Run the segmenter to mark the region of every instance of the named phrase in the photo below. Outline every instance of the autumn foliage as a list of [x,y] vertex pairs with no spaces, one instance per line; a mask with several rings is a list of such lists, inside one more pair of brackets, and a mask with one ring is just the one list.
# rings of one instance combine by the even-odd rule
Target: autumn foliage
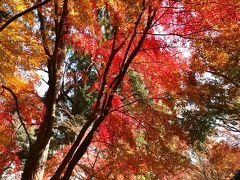
[[[12,174],[11,178],[24,180],[37,179],[143,179],[221,179],[232,178],[240,168],[238,164],[240,147],[236,142],[240,132],[239,115],[239,17],[239,0],[215,1],[191,0],[192,1],[160,0],[48,0],[7,1],[2,0],[0,10],[0,81],[1,85],[0,108],[0,175],[4,178]],[[222,127],[228,132],[219,138],[235,137],[228,141],[219,141],[217,135]]]

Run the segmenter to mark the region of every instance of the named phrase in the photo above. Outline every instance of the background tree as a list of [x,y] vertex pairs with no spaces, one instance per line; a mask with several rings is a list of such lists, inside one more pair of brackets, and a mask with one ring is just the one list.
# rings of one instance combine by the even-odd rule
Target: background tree
[[235,144],[231,144],[228,142],[223,141],[218,143],[214,142],[207,142],[204,152],[205,153],[201,153],[197,152],[196,155],[196,163],[197,167],[196,169],[191,176],[197,179],[229,179],[233,177],[235,172],[239,169],[238,161],[239,145]]
[[[194,136],[193,140],[200,136],[204,137],[208,134],[202,133],[204,129],[208,131],[218,126],[223,127],[233,132],[239,132],[239,73],[239,50],[238,45],[239,37],[238,39],[239,31],[235,30],[239,28],[239,16],[237,12],[239,9],[239,2],[233,1],[211,4],[206,10],[203,6],[199,11],[206,13],[205,16],[208,17],[209,11],[222,9],[224,5],[224,11],[214,16],[208,18],[207,22],[214,28],[204,36],[205,41],[195,40],[196,47],[194,56],[190,66],[190,71],[186,71],[186,87],[184,91],[186,92],[185,107],[183,111],[185,118],[182,118],[182,126]],[[199,125],[198,129],[191,125],[194,119]]]

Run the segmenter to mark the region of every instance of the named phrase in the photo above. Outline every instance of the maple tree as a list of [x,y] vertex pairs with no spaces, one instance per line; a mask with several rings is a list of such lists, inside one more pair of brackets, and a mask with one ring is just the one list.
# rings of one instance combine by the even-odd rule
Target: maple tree
[[[235,1],[226,2],[218,3],[215,9],[222,9],[222,6],[226,6],[225,11],[213,17],[208,18],[207,21],[214,26],[213,31],[205,35],[205,39],[208,43],[201,42],[197,40],[195,52],[190,67],[191,71],[186,72],[186,89],[185,109],[183,113],[186,114],[186,119],[182,119],[184,128],[188,129],[195,137],[195,139],[202,135],[202,140],[208,133],[202,133],[202,130],[210,131],[217,126],[221,126],[233,132],[239,132],[239,77],[239,49],[237,44],[239,40],[237,37],[239,34],[239,14],[237,13],[239,8],[239,3]],[[196,129],[190,127],[192,123],[192,119],[196,119],[196,122],[199,123],[198,133],[196,133]],[[186,106],[191,106],[195,108],[190,109]],[[214,8],[209,7],[209,11]],[[218,20],[217,23],[214,21]]]
[[206,146],[204,152],[194,154],[197,156],[196,161],[197,166],[196,170],[192,172],[192,176],[196,179],[229,179],[233,177],[235,172],[239,170],[238,160],[239,146],[236,144],[230,144],[227,142],[222,141],[218,143],[214,142],[210,142],[206,143]]
[[[203,141],[213,126],[212,121],[201,121],[204,115],[210,116],[209,112],[190,113],[188,108],[184,111],[187,100],[196,101],[196,106],[201,103],[210,111],[208,100],[199,100],[203,94],[190,83],[198,81],[195,76],[196,71],[210,71],[236,86],[237,76],[234,71],[229,72],[233,58],[237,61],[238,55],[229,56],[233,52],[237,54],[237,34],[228,30],[227,24],[233,29],[239,28],[235,24],[239,17],[237,13],[238,1],[230,0],[223,4],[219,3],[204,2],[195,0],[190,2],[172,0],[160,1],[130,0],[126,1],[108,0],[94,1],[50,0],[40,1],[31,0],[18,2],[12,1],[1,1],[0,17],[1,27],[1,72],[2,96],[6,98],[1,103],[4,107],[1,111],[4,123],[0,132],[4,134],[14,120],[18,118],[27,136],[24,142],[28,141],[27,152],[22,151],[26,156],[21,179],[40,179],[44,177],[54,179],[68,179],[72,176],[85,179],[94,177],[100,179],[111,178],[115,179],[148,178],[161,178],[182,172],[191,165],[188,155],[188,146],[198,140]],[[223,93],[226,82],[219,89],[203,83],[200,88],[207,87],[209,94],[208,98],[215,97],[221,92],[223,101],[232,101],[238,108],[237,91],[231,88],[227,89],[234,96]],[[48,76],[47,84],[48,90],[42,98],[37,94],[34,85],[41,82],[37,70],[43,70]],[[207,54],[207,58],[217,63],[206,67],[196,61],[200,59],[198,52]],[[233,46],[229,53],[221,44],[212,45],[212,39],[218,40],[226,39],[226,44],[231,42]],[[11,141],[14,145],[9,145],[10,139],[0,139],[5,149],[8,146],[17,150],[15,141]],[[223,63],[215,53],[216,49],[224,56],[229,63],[224,63],[220,69],[218,65]],[[185,55],[181,47],[196,54],[193,60]],[[214,105],[218,107],[218,111],[213,113],[222,115],[221,101],[216,100]],[[17,157],[15,151],[9,158],[4,159],[3,168],[13,157]],[[237,111],[231,105],[230,111],[237,115]],[[15,111],[18,117],[12,118],[11,111]],[[14,137],[14,131],[9,131],[20,145],[20,140]],[[223,13],[218,10],[228,5]],[[222,17],[228,17],[228,21],[222,22]],[[44,169],[47,164],[47,170],[44,176]],[[220,32],[225,27],[226,33]],[[195,122],[194,117],[200,117]],[[189,72],[186,77],[184,72]],[[229,77],[224,73],[230,73]],[[130,170],[125,172],[126,167]],[[183,116],[183,121],[179,114]]]

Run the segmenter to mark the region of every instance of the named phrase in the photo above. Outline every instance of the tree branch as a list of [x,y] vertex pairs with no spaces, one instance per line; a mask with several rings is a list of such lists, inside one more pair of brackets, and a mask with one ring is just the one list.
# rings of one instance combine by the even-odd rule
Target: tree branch
[[44,1],[41,3],[35,5],[28,9],[27,9],[24,11],[18,14],[17,14],[10,19],[6,22],[0,27],[0,31],[2,31],[11,23],[15,20],[24,15],[30,12],[35,9],[40,7],[51,1],[52,0],[48,0]]
[[222,78],[236,86],[238,88],[240,88],[240,84],[229,77],[228,76],[216,71],[209,70],[205,71],[214,75],[222,77]]
[[26,126],[24,122],[21,114],[19,110],[19,103],[17,97],[13,91],[9,88],[3,85],[1,86],[4,90],[5,89],[12,95],[14,99],[17,112],[17,113],[19,117],[20,122],[22,125],[27,135],[29,142],[30,148],[32,145],[32,141],[28,132]]
[[41,9],[39,9],[37,10],[40,24],[40,29],[42,40],[44,50],[46,54],[49,58],[51,55],[47,44],[47,40],[46,37],[47,37],[44,28],[45,30],[45,21],[43,15],[41,11]]

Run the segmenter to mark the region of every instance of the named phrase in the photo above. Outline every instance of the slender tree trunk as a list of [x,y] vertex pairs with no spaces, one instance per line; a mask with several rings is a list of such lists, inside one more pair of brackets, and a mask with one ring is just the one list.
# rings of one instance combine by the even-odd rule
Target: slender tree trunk
[[[49,88],[46,97],[45,108],[46,106],[46,113],[43,121],[39,129],[37,139],[35,143],[31,146],[25,165],[24,170],[22,176],[22,180],[41,180],[43,175],[43,170],[46,162],[48,149],[48,146],[50,142],[50,139],[52,135],[53,124],[55,120],[56,108],[56,103],[60,86],[61,81],[61,77],[58,75],[61,68],[55,69],[53,68],[56,67],[56,62],[63,62],[65,57],[65,56],[60,54],[55,58],[53,58],[48,61],[49,81]],[[63,43],[60,47],[64,47]]]
[[55,109],[54,92],[52,98],[50,95],[53,89],[54,88],[49,88],[47,95],[48,101],[47,99],[48,105],[46,107],[47,111],[44,119],[43,122],[40,127],[37,138],[36,142],[31,146],[25,165],[24,170],[22,176],[22,180],[42,180],[37,177],[38,171],[38,170],[42,169],[43,163],[43,157],[44,151],[45,151],[50,139],[52,134],[52,130],[54,119]]
[[[65,45],[64,41],[63,36],[65,32],[63,30],[65,26],[65,21],[68,11],[67,9],[68,5],[68,0],[64,0],[61,14],[56,14],[55,31],[56,36],[54,45],[54,49],[53,54],[49,57],[47,66],[48,68],[48,75],[49,79],[48,82],[49,88],[47,92],[46,97],[45,105],[46,111],[44,119],[39,129],[36,142],[31,146],[25,165],[24,170],[22,176],[22,180],[41,180],[43,177],[44,169],[48,153],[48,148],[52,134],[53,124],[56,119],[55,119],[57,100],[60,91],[62,71],[64,63],[65,55],[64,48],[65,50]],[[57,11],[58,4],[54,4]]]

